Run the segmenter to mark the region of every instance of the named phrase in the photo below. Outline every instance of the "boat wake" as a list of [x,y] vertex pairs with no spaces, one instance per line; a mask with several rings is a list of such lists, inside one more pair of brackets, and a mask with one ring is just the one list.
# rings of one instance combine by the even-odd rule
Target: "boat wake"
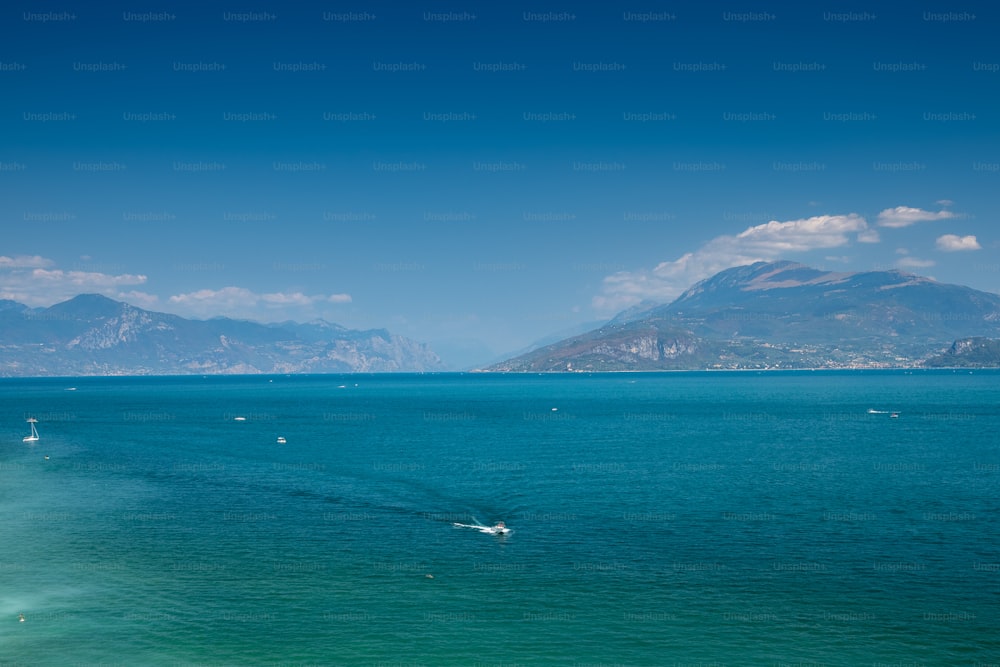
[[512,531],[501,523],[493,526],[489,526],[477,524],[465,524],[464,523],[453,523],[453,527],[462,527],[476,529],[483,533],[497,535],[505,535],[511,533]]
[[891,418],[898,418],[900,413],[897,411],[893,411],[877,410],[869,408],[867,411],[868,414],[889,414]]

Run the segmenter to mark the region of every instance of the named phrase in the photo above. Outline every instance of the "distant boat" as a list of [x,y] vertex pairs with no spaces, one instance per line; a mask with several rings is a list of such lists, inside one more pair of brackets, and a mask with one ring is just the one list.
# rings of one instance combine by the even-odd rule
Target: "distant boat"
[[22,442],[35,442],[39,440],[39,436],[35,424],[37,423],[37,419],[33,418],[30,418],[26,420],[30,425],[31,431],[30,435],[24,437]]
[[286,438],[282,436],[278,436],[277,439],[277,444],[286,444]]

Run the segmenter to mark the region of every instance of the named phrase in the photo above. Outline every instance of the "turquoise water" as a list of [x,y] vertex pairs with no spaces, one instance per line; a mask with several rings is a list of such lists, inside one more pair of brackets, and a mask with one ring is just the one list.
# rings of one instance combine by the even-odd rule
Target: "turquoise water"
[[[1000,663],[1000,373],[936,372],[704,373],[525,376],[480,375],[46,379],[0,381],[0,664],[49,665],[578,665],[987,665]],[[451,524],[501,521],[514,530],[509,536],[493,536]],[[28,415],[39,418],[40,442],[25,445]]]

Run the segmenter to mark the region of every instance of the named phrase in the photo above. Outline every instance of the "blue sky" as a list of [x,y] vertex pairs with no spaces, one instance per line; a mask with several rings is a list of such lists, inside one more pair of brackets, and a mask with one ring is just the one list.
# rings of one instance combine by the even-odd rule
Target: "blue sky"
[[900,269],[1000,293],[1000,45],[1000,9],[990,3],[837,3],[552,2],[282,3],[7,3],[0,14],[0,296],[43,307],[82,292],[98,292],[148,308],[194,317],[225,315],[263,321],[325,319],[354,328],[382,327],[427,342],[454,366],[481,363],[549,335],[605,318],[642,300],[669,301],[690,284],[726,267],[761,259],[789,259],[832,270]]

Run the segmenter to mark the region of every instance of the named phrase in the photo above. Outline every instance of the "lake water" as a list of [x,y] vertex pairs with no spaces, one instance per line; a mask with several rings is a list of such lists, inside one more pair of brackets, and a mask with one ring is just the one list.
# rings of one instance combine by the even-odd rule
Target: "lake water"
[[[1000,372],[890,372],[694,373],[531,376],[484,374],[15,379],[0,380],[0,665],[467,665],[481,667],[544,665],[997,665],[1000,654]],[[490,525],[501,519],[513,530],[508,536],[491,535],[453,523]],[[38,418],[39,442],[22,443],[31,416]]]

